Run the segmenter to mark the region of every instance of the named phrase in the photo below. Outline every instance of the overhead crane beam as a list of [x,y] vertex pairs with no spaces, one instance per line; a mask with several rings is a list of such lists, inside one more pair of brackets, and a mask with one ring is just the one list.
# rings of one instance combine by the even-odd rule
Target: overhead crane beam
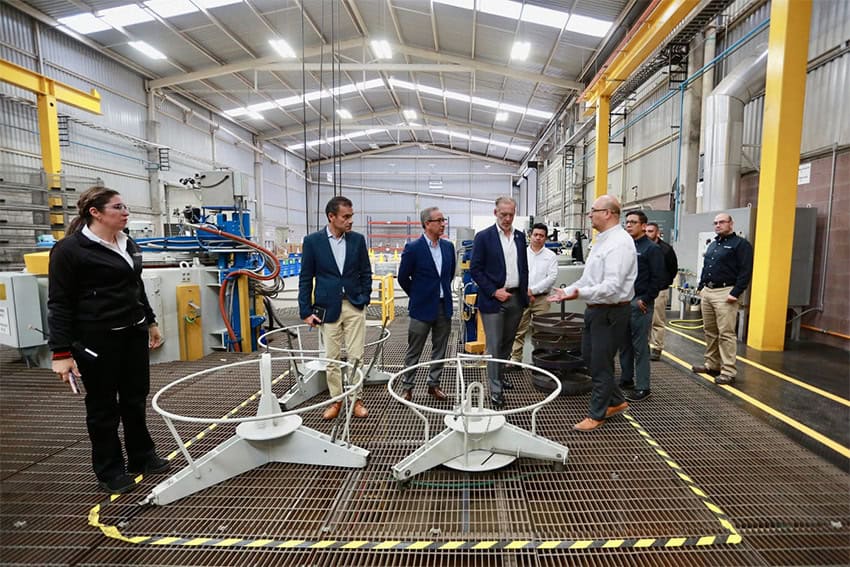
[[64,84],[0,58],[0,80],[36,94],[41,147],[42,151],[43,167],[48,174],[58,174],[61,170],[57,101],[97,114],[101,114],[100,95],[94,88],[88,93]]

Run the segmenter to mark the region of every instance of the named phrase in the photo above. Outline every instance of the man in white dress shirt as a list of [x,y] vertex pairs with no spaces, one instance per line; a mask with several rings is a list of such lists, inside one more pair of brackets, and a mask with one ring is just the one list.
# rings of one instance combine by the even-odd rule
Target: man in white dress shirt
[[628,326],[630,314],[630,303],[634,296],[634,284],[637,274],[637,256],[633,240],[620,224],[620,203],[611,195],[603,195],[595,200],[588,214],[593,228],[599,232],[587,260],[582,277],[567,289],[556,289],[548,300],[553,302],[582,298],[587,304],[582,344],[582,354],[591,374],[593,386],[588,417],[574,426],[577,431],[591,431],[601,426],[605,420],[628,410],[628,404],[615,381],[614,370],[614,358],[619,349],[628,341]]
[[550,304],[546,300],[557,277],[558,269],[557,256],[544,246],[548,235],[548,227],[542,223],[535,223],[532,228],[531,238],[527,253],[529,272],[528,293],[530,305],[524,310],[513,345],[511,360],[518,362],[522,362],[525,337],[527,333],[531,322],[540,315],[549,312]]

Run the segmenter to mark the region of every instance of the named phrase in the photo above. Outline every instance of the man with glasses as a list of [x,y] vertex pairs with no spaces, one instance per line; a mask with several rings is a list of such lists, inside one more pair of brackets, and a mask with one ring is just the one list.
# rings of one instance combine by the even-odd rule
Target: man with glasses
[[703,268],[698,285],[706,344],[703,366],[692,366],[692,372],[715,376],[715,384],[728,385],[735,381],[736,373],[737,336],[735,330],[739,304],[738,299],[748,286],[752,276],[753,252],[752,244],[734,232],[734,221],[728,213],[719,213],[714,220],[715,240],[710,244],[705,254]]
[[615,381],[614,370],[614,356],[628,341],[629,306],[634,294],[634,285],[637,275],[637,257],[633,240],[620,224],[620,205],[615,197],[604,195],[595,200],[588,214],[593,228],[599,232],[595,243],[591,249],[581,278],[566,289],[556,289],[547,300],[555,302],[580,298],[588,303],[584,315],[584,330],[582,340],[582,354],[591,374],[593,386],[588,417],[573,427],[579,431],[591,431],[601,426],[605,420],[626,411],[629,406]]
[[626,214],[626,230],[633,240],[637,255],[637,275],[634,285],[635,296],[631,302],[630,308],[629,331],[630,339],[621,351],[620,357],[621,375],[620,388],[632,390],[624,396],[630,402],[642,401],[651,395],[650,384],[649,334],[654,308],[654,302],[664,281],[664,267],[662,253],[660,247],[646,237],[646,229],[647,215],[642,211],[632,211]]
[[[528,304],[528,266],[526,252],[526,239],[524,233],[512,227],[516,211],[516,202],[510,197],[502,196],[496,199],[494,213],[497,221],[494,225],[475,234],[470,265],[470,272],[479,289],[477,302],[484,328],[487,352],[495,359],[508,359],[523,311]],[[502,409],[505,404],[503,391],[513,389],[513,384],[503,378],[503,363],[487,362],[487,371],[490,388],[490,399],[493,409]]]
[[[447,221],[437,207],[429,207],[421,211],[420,218],[424,232],[421,238],[406,244],[402,254],[398,272],[398,282],[409,298],[408,308],[410,317],[408,332],[408,347],[404,365],[408,367],[418,363],[429,332],[432,340],[431,361],[445,358],[450,331],[453,308],[451,293],[451,283],[455,273],[456,257],[453,244],[443,237]],[[427,384],[427,392],[437,400],[446,400],[447,396],[439,386],[444,363],[437,363],[430,366]],[[402,396],[406,400],[411,401],[416,370],[404,374]]]

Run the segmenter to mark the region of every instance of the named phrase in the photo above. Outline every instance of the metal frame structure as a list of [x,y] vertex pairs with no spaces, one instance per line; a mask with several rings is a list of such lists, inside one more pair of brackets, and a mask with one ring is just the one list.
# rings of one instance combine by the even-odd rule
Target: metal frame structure
[[[188,465],[164,481],[159,483],[144,500],[145,504],[166,505],[270,462],[283,462],[355,468],[364,468],[369,451],[351,444],[349,440],[351,414],[353,410],[352,395],[363,387],[363,373],[352,365],[344,362],[335,361],[349,368],[359,379],[339,395],[323,402],[292,411],[280,412],[276,399],[272,393],[272,360],[295,360],[291,358],[272,358],[270,353],[263,353],[260,359],[240,362],[219,366],[189,375],[175,381],[158,391],[152,400],[152,406],[164,419]],[[182,416],[163,409],[159,403],[162,396],[176,386],[201,376],[229,368],[259,363],[261,396],[255,417],[234,419],[228,418],[211,419]],[[172,421],[208,424],[221,424],[238,423],[235,434],[199,459],[193,459]],[[339,401],[346,403],[343,428],[338,436],[330,436],[303,425],[299,415]]]

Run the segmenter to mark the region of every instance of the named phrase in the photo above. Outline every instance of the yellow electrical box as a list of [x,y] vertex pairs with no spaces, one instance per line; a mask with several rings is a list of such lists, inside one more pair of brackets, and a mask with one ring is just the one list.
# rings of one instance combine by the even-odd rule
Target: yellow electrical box
[[37,275],[48,275],[49,256],[50,252],[48,251],[43,251],[41,252],[37,252],[25,254],[24,257],[26,272]]
[[203,338],[201,312],[200,286],[196,284],[178,284],[176,288],[180,354],[180,359],[187,361],[197,360],[203,357]]

